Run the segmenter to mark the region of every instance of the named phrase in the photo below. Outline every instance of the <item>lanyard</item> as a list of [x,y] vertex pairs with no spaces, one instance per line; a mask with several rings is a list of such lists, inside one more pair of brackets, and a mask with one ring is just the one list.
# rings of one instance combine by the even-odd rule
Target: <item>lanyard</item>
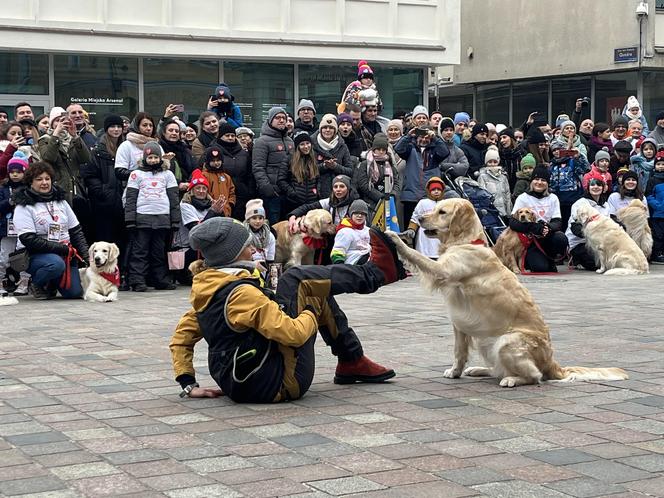
[[46,204],[46,208],[53,221],[56,221],[55,216],[55,211],[53,202],[47,202]]

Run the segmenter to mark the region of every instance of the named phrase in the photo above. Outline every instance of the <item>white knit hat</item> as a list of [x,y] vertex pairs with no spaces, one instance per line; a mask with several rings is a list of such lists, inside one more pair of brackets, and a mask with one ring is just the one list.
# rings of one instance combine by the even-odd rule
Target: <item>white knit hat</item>
[[49,125],[52,126],[53,121],[57,118],[59,118],[62,114],[66,114],[66,112],[64,108],[60,107],[54,107],[50,110],[49,117]]
[[485,164],[486,164],[491,160],[495,160],[499,162],[500,160],[498,148],[492,145],[487,148],[487,150],[485,156]]
[[245,221],[249,220],[252,216],[261,216],[266,217],[266,213],[263,205],[263,201],[260,199],[252,199],[247,202],[245,212]]

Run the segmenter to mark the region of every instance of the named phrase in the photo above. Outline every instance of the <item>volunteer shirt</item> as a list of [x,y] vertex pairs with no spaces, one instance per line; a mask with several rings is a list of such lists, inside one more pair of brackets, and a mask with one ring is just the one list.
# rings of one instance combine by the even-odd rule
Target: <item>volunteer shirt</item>
[[581,205],[589,205],[597,210],[602,215],[609,216],[610,212],[610,208],[608,202],[601,206],[597,204],[593,199],[581,198],[574,203],[571,207],[571,212],[568,225],[565,234],[568,239],[570,250],[585,242],[585,238],[579,237],[574,234],[571,229],[572,223],[576,222],[576,213]]
[[[39,236],[54,242],[67,243],[70,241],[69,234],[69,230],[79,225],[79,222],[69,204],[65,201],[55,201],[51,202],[40,202],[33,205],[20,205],[16,206],[13,217],[14,227],[18,236],[27,233],[34,233]],[[19,240],[16,247],[20,249],[24,247]]]
[[[609,207],[609,214],[615,215],[619,209],[626,207],[636,198],[634,197],[627,197],[621,198],[619,192],[613,192],[608,198],[607,203]],[[649,213],[646,197],[643,197],[641,200],[646,207],[647,212]]]
[[[415,249],[422,254],[430,258],[438,259],[439,255],[440,241],[436,238],[431,238],[425,235],[424,230],[420,228],[417,232]],[[428,198],[419,200],[414,210],[410,221],[420,226],[420,220],[423,216],[432,212],[437,202]]]
[[[116,152],[115,161],[115,168],[124,168],[130,171],[133,171],[138,169],[142,163],[143,157],[143,149],[138,147],[133,142],[126,140],[121,143]],[[160,146],[160,148],[162,156],[164,153]]]
[[339,229],[334,240],[334,245],[332,249],[332,254],[339,253],[345,255],[345,264],[356,264],[360,259],[371,251],[370,238],[370,233],[369,228],[365,225],[362,229],[346,228]]
[[544,197],[540,198],[535,197],[524,192],[516,198],[512,211],[513,214],[520,209],[525,207],[530,208],[537,214],[537,222],[541,220],[548,223],[552,219],[561,217],[560,205],[558,197],[552,193]]
[[156,173],[142,170],[136,170],[131,172],[127,185],[127,189],[133,188],[138,190],[138,195],[136,203],[136,210],[137,214],[150,215],[170,215],[170,206],[167,189],[178,186],[175,176],[171,171],[160,171]]
[[180,205],[182,223],[176,237],[175,244],[179,247],[188,248],[190,247],[189,240],[189,229],[187,225],[193,222],[197,224],[203,221],[208,212],[208,209],[204,210],[197,210],[191,203],[185,202],[181,202]]

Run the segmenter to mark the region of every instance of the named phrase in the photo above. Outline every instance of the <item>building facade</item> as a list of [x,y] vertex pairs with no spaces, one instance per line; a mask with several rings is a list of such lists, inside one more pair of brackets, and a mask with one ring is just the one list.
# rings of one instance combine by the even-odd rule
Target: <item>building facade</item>
[[542,112],[552,120],[562,111],[571,113],[577,98],[590,96],[591,102],[583,116],[610,123],[621,112],[629,95],[636,95],[652,128],[655,114],[664,107],[664,0],[604,0],[600,2],[580,2],[576,0],[561,0],[553,3],[528,0],[464,0],[461,5],[461,60],[458,66],[433,69],[430,74],[429,97],[430,107],[439,109],[448,114],[463,109],[484,121],[517,125],[522,123],[532,111]]
[[19,101],[29,101],[37,112],[78,102],[91,113],[93,122],[99,125],[107,113],[131,115],[142,109],[160,117],[167,103],[185,104],[185,119],[194,119],[206,106],[208,97],[221,80],[229,85],[250,127],[259,128],[270,106],[281,105],[292,111],[300,97],[312,98],[319,112],[333,112],[345,86],[357,77],[356,61],[367,60],[374,70],[384,104],[383,115],[390,116],[398,110],[409,110],[426,100],[428,66],[459,63],[460,0],[58,0],[7,1],[0,14],[0,107],[9,107]]

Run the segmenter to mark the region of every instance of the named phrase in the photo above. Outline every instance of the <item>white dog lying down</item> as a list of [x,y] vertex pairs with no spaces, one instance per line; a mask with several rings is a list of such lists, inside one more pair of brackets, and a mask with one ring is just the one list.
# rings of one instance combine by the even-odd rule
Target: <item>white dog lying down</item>
[[79,270],[83,292],[83,297],[86,301],[103,302],[111,302],[118,300],[118,289],[120,278],[119,272],[117,264],[119,253],[119,249],[116,244],[101,241],[93,244],[89,249],[89,267]]
[[[549,380],[568,381],[578,380],[593,381],[623,380],[628,378],[626,372],[618,368],[561,367],[554,359],[548,328],[538,308],[527,289],[520,283],[516,275],[504,266],[492,250],[485,246],[486,241],[481,224],[470,201],[456,198],[439,201],[433,211],[422,219],[421,225],[427,235],[441,240],[441,254],[438,260],[434,261],[407,247],[395,232],[386,232],[396,245],[399,256],[408,264],[418,269],[421,280],[426,288],[442,292],[447,303],[455,337],[454,361],[452,367],[444,372],[444,377],[457,378],[463,374],[471,376],[493,376],[499,378],[501,387],[512,387]],[[471,367],[464,370],[472,344],[476,347],[486,363],[486,367]]]
[[578,207],[576,214],[577,221],[582,224],[587,247],[594,253],[598,266],[597,273],[608,275],[623,275],[648,273],[648,262],[642,250],[619,225],[606,216],[600,215],[598,211],[587,203]]

